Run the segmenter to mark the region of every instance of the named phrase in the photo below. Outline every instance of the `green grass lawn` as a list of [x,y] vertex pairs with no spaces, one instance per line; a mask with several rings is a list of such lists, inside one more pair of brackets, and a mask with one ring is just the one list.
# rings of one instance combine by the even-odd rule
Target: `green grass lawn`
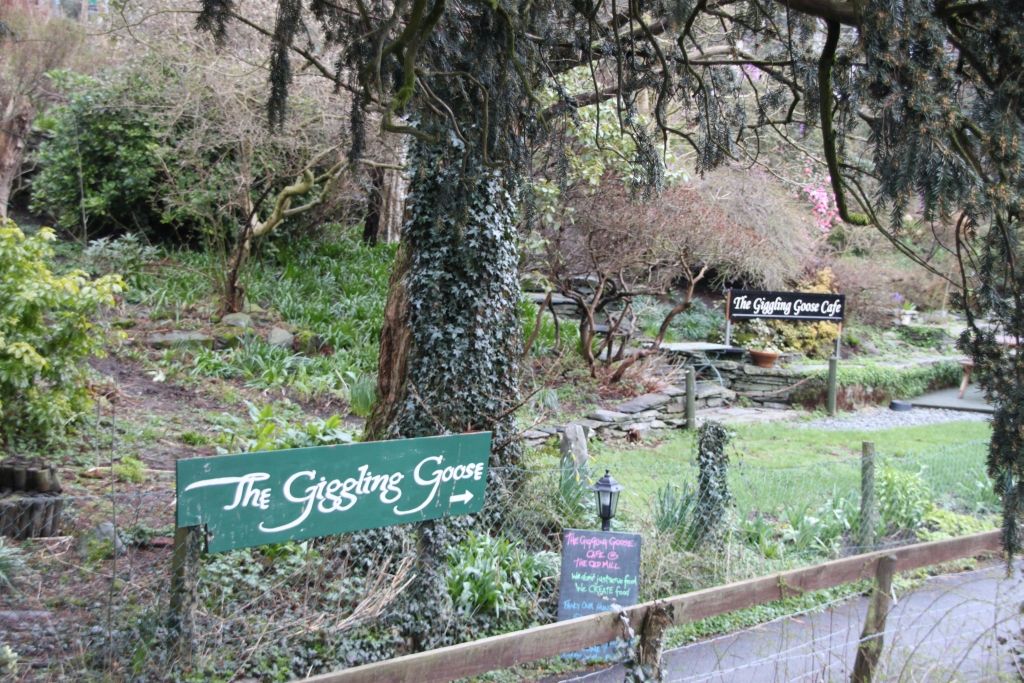
[[[918,473],[941,505],[969,509],[987,492],[975,490],[986,485],[984,462],[991,430],[988,423],[968,421],[876,431],[827,431],[800,428],[795,422],[736,426],[729,450],[731,460],[730,483],[740,513],[756,510],[775,515],[786,507],[819,505],[834,493],[842,495],[859,492],[861,447],[864,440],[875,443],[878,465]],[[694,434],[682,431],[656,445],[598,444],[593,450],[595,471],[607,469],[626,487],[619,511],[624,520],[638,522],[649,513],[658,490],[667,483],[679,485],[696,482]]]

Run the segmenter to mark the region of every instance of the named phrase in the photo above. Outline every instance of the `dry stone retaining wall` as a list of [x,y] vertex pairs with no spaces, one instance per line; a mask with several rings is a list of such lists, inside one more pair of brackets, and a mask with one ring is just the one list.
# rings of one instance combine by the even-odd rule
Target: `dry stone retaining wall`
[[[685,415],[686,393],[684,389],[674,386],[669,386],[661,391],[642,395],[607,409],[596,409],[582,418],[574,420],[570,424],[579,425],[588,438],[609,438],[624,437],[630,434],[641,436],[653,430],[662,430],[686,427]],[[696,409],[719,407],[731,403],[735,396],[734,392],[713,382],[699,382],[696,389]],[[535,446],[542,444],[566,430],[564,425],[535,427],[524,432],[523,437],[528,445]]]

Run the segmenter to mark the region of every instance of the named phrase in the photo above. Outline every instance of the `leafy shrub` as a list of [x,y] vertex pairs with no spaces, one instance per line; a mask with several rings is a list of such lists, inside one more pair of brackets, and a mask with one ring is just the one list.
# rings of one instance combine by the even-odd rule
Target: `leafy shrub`
[[856,520],[852,513],[853,499],[844,498],[833,492],[832,496],[822,505],[814,510],[809,504],[785,506],[784,517],[787,525],[783,532],[783,541],[792,545],[797,552],[811,552],[816,554],[833,555],[838,549],[845,534],[851,531]]
[[91,280],[84,272],[74,271],[58,276],[51,271],[53,231],[45,228],[28,237],[12,221],[0,221],[0,394],[0,443],[9,446],[15,441],[44,442],[60,437],[69,425],[81,416],[89,404],[86,357],[102,352],[102,337],[97,334],[92,320],[102,307],[115,305],[115,295],[124,289],[123,280],[115,274]]
[[753,548],[767,560],[781,559],[785,552],[779,529],[771,520],[757,512],[753,517],[741,519],[739,530],[741,537],[745,543]]
[[246,401],[249,422],[232,415],[223,415],[217,429],[220,433],[218,450],[225,452],[252,452],[351,443],[353,439],[351,434],[343,429],[340,416],[335,415],[325,419],[313,419],[299,425],[293,423],[287,414],[281,414],[272,403],[259,407]]
[[113,473],[118,480],[125,482],[138,483],[142,483],[145,478],[145,466],[143,462],[134,456],[129,455],[124,457],[118,462],[113,465]]
[[528,625],[535,615],[543,584],[556,576],[558,571],[558,559],[556,554],[548,551],[530,553],[515,542],[482,534],[470,532],[463,542],[449,550],[447,583],[449,594],[455,606],[463,615],[477,617],[484,623],[486,631],[509,630]]
[[879,505],[880,518],[890,533],[906,530],[915,531],[923,527],[927,516],[935,507],[931,492],[924,482],[920,473],[901,470],[890,467],[881,467],[876,484],[876,495]]
[[937,540],[973,534],[997,528],[998,524],[996,517],[980,518],[947,510],[938,507],[934,507],[925,515],[923,527],[916,533],[921,540]]
[[83,256],[90,271],[95,275],[119,273],[133,289],[140,288],[146,284],[144,269],[146,264],[156,259],[159,252],[155,247],[145,244],[136,233],[129,233],[116,238],[104,237],[91,241],[83,252]]
[[670,324],[670,329],[679,339],[701,341],[718,341],[724,333],[725,321],[724,311],[720,307],[707,305],[703,300],[695,299],[688,310],[676,317]]
[[156,125],[144,106],[128,107],[118,105],[130,94],[141,104],[139,93],[150,91],[143,79],[128,77],[94,78],[68,72],[55,72],[52,76],[55,86],[66,98],[66,102],[53,108],[35,123],[46,135],[35,157],[40,169],[32,184],[32,209],[53,215],[60,227],[86,235],[145,228],[159,215],[153,200],[152,187],[160,171]]
[[[836,324],[824,321],[811,323],[805,322],[791,322],[772,320],[767,323],[777,331],[783,349],[797,351],[813,358],[828,357],[832,351],[840,331]],[[823,268],[815,273],[813,277],[796,282],[795,288],[798,292],[831,293],[837,291],[835,278],[830,268]]]

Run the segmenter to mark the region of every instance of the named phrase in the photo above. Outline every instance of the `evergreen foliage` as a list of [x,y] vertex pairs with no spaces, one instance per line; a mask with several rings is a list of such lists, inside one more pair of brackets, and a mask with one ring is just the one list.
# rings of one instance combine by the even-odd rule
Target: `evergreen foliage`
[[114,305],[116,296],[125,285],[119,275],[107,275],[93,280],[80,270],[58,275],[52,269],[54,232],[44,227],[33,235],[26,235],[11,221],[0,219],[0,305],[0,448],[6,449],[25,444],[44,444],[61,437],[68,427],[81,417],[91,402],[87,384],[89,369],[85,359],[102,351],[102,335],[97,334],[94,318],[102,308]]

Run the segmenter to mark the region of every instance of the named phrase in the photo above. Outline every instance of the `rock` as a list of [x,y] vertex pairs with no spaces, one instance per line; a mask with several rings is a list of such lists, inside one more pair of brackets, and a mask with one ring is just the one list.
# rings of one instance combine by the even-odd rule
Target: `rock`
[[623,431],[627,432],[627,434],[638,434],[639,436],[643,436],[651,431],[651,423],[639,422],[635,422],[624,426]]
[[252,318],[249,314],[241,312],[231,313],[224,316],[221,321],[224,324],[233,327],[244,328],[248,328],[253,326]]
[[333,351],[325,339],[314,333],[307,331],[300,331],[296,337],[297,341],[297,350],[307,355],[331,355]]
[[670,414],[676,414],[681,413],[685,411],[685,400],[678,400],[670,403],[665,406],[662,410],[663,413]]
[[293,345],[295,337],[291,332],[281,327],[274,326],[269,332],[267,336],[267,343],[272,346],[291,349]]
[[169,348],[181,346],[194,346],[199,347],[212,348],[214,344],[214,338],[204,333],[193,331],[170,331],[172,332],[150,334],[146,339],[146,344],[151,347],[156,348]]
[[602,409],[598,409],[587,415],[587,418],[597,421],[607,423],[618,423],[627,421],[632,419],[632,416],[620,412]]
[[616,409],[622,413],[633,414],[654,409],[669,403],[671,397],[662,393],[652,393],[640,396],[620,405]]
[[117,530],[111,522],[102,522],[95,527],[92,532],[92,540],[101,543],[110,543],[115,553],[120,556],[124,554],[126,550],[126,546]]
[[533,441],[536,440],[543,441],[549,438],[551,436],[547,432],[541,431],[534,429],[530,429],[522,432],[522,437],[527,440]]
[[562,460],[565,464],[571,463],[577,472],[585,466],[589,459],[587,436],[582,426],[577,424],[569,424],[565,428],[561,438],[560,449]]
[[598,429],[605,427],[607,427],[607,423],[585,418],[581,418],[576,420],[570,424],[581,426],[588,439],[594,436]]
[[642,440],[644,436],[650,432],[650,426],[646,424],[635,423],[627,426],[625,434],[627,442],[632,443],[638,443]]
[[686,392],[685,389],[672,385],[670,385],[658,392],[672,398],[678,397],[685,396]]
[[664,429],[668,426],[665,422],[656,419],[646,424],[652,429]]
[[215,332],[215,337],[214,348],[220,350],[238,347],[242,342],[243,338],[243,334],[234,329],[230,330],[221,329]]

